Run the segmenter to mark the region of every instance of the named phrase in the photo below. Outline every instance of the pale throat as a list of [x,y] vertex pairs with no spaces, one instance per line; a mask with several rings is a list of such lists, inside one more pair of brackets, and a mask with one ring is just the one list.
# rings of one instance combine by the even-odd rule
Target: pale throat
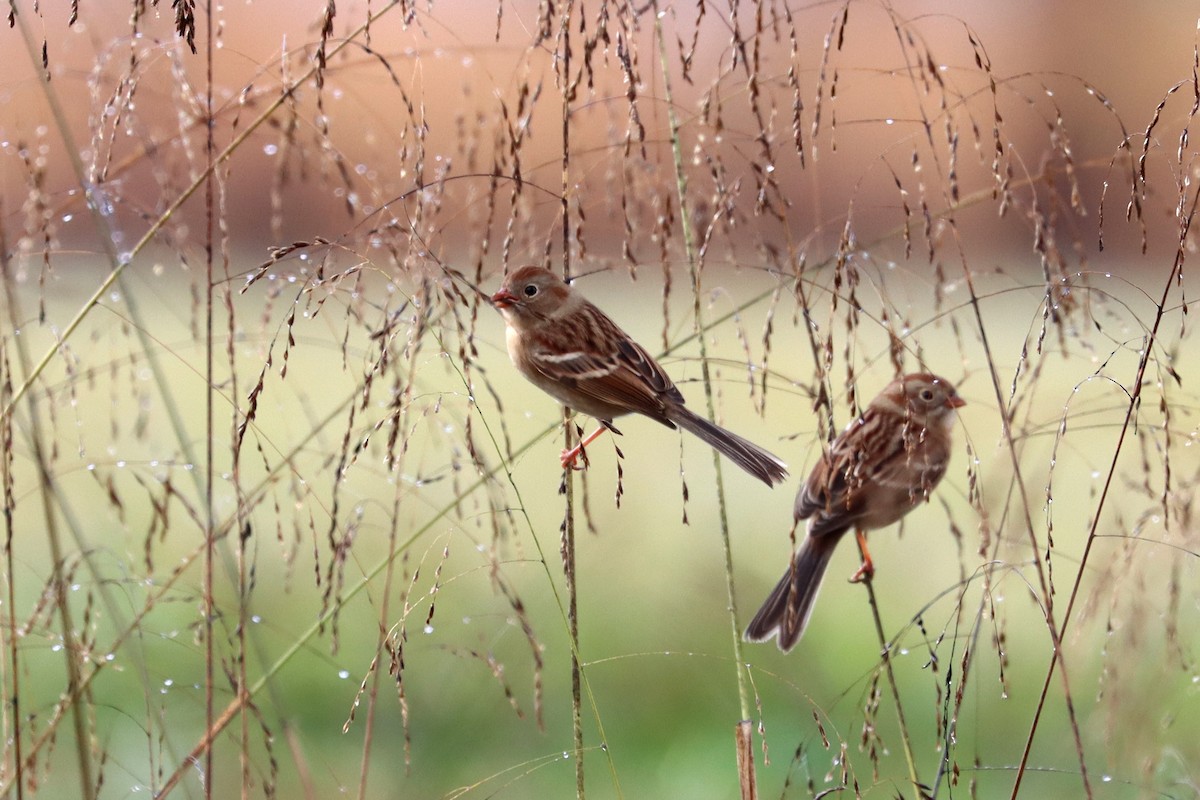
[[519,324],[516,315],[512,315],[506,328],[506,344],[509,355],[514,362],[518,360],[518,355],[521,351],[522,347],[522,334],[519,328]]

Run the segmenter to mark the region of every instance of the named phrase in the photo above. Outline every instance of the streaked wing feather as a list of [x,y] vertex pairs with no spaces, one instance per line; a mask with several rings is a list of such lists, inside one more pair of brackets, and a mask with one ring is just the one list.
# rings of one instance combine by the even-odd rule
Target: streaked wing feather
[[[811,474],[796,502],[795,515],[797,520],[813,517],[808,530],[810,535],[818,536],[841,532],[852,526],[866,514],[867,496],[855,489],[874,482],[883,464],[869,464],[864,455],[873,444],[868,441],[877,437],[880,421],[874,409],[868,408],[864,415],[853,423],[839,436]],[[897,448],[883,460],[885,464],[895,462],[898,455],[903,464],[903,449]]]
[[919,453],[908,453],[902,448],[879,464],[871,479],[873,485],[888,488],[921,491],[922,486],[932,486],[938,483],[945,471],[945,461],[938,463],[924,463]]
[[[812,474],[797,499],[795,511],[797,519],[813,518],[808,533],[817,536],[840,532],[854,525],[868,513],[869,492],[857,490],[868,486],[872,491],[897,490],[919,492],[938,483],[945,471],[946,458],[936,459],[923,447],[912,448],[911,444],[881,428],[887,421],[869,407],[863,417],[839,436]],[[887,449],[877,457],[864,456],[882,445]]]
[[582,351],[575,351],[559,353],[550,352],[544,349],[534,348],[529,352],[533,362],[542,373],[557,380],[570,380],[575,381],[600,378],[611,374],[620,367],[619,361],[610,357],[602,357],[595,354]]
[[[644,414],[673,427],[665,414],[665,405],[674,402],[683,403],[683,397],[663,370],[641,346],[634,342],[607,317],[593,307],[594,316],[590,318],[592,335],[583,341],[581,349],[558,352],[551,341],[538,341],[529,350],[530,361],[535,368],[550,379],[570,384],[578,391],[602,403]],[[611,346],[612,341],[618,343],[615,351]]]
[[643,347],[623,334],[620,340],[618,359],[621,364],[639,377],[651,390],[667,399],[683,403],[685,399],[662,368]]

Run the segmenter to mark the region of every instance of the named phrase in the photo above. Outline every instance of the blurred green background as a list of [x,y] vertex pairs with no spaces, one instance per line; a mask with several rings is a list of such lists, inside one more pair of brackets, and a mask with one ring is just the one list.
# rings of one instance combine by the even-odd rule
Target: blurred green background
[[[11,797],[20,760],[26,796],[147,797],[181,776],[172,796],[567,797],[576,791],[563,567],[560,410],[507,363],[501,318],[482,301],[512,265],[563,262],[563,202],[575,284],[660,359],[693,408],[704,409],[698,312],[722,423],[786,459],[793,477],[774,492],[723,462],[739,631],[788,564],[792,498],[825,441],[902,368],[930,367],[958,383],[964,399],[951,469],[931,502],[871,539],[879,603],[920,780],[935,797],[1010,797],[1053,655],[1045,613],[1061,624],[1079,579],[1062,649],[1067,677],[1052,675],[1019,796],[1085,797],[1075,729],[1093,797],[1200,796],[1195,553],[1195,345],[1173,261],[1192,252],[1191,121],[1194,8],[1027,4],[667,5],[656,14],[597,3],[337,7],[321,85],[312,77],[325,9],[261,2],[215,12],[213,152],[230,148],[205,199],[206,18],[192,56],[163,7],[101,15],[63,3],[15,4],[18,25],[0,34],[13,69],[0,85],[0,245],[4,258],[3,395],[12,444],[7,450],[3,787]],[[865,589],[844,582],[859,562],[850,542],[836,555],[807,635],[793,653],[747,644],[736,664],[711,450],[646,419],[628,419],[590,448],[591,468],[574,479],[587,796],[737,798],[733,741],[740,667],[746,675],[760,797],[915,796]],[[214,713],[221,723],[210,764],[190,757],[206,732],[205,509],[220,537],[212,566]],[[1146,349],[1142,396],[1125,439],[1121,432]],[[573,66],[562,81],[563,20],[570,22]],[[225,718],[242,675],[250,698]],[[560,127],[564,104],[571,110],[566,166]],[[689,263],[701,264],[702,290],[692,295]],[[689,188],[676,184],[675,140]],[[44,41],[50,82],[38,80]],[[822,384],[833,405],[813,405]]]

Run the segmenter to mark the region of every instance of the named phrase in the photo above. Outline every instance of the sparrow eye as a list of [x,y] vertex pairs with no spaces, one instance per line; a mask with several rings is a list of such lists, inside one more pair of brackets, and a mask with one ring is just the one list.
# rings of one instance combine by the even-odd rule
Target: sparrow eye
[[524,287],[523,292],[525,296],[531,298],[535,296],[538,292],[538,287],[534,284],[529,284]]
[[921,389],[920,395],[919,395],[922,400],[926,402],[931,402],[934,398],[934,394],[933,390],[929,388]]

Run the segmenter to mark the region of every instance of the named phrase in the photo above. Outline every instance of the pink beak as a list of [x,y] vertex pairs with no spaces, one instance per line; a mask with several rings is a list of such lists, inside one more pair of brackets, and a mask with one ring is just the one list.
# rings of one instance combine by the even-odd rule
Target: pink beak
[[491,301],[494,306],[501,309],[506,309],[518,303],[518,298],[506,288],[501,288],[491,296]]
[[957,395],[952,395],[946,400],[946,405],[951,408],[959,408],[966,405],[966,401]]

